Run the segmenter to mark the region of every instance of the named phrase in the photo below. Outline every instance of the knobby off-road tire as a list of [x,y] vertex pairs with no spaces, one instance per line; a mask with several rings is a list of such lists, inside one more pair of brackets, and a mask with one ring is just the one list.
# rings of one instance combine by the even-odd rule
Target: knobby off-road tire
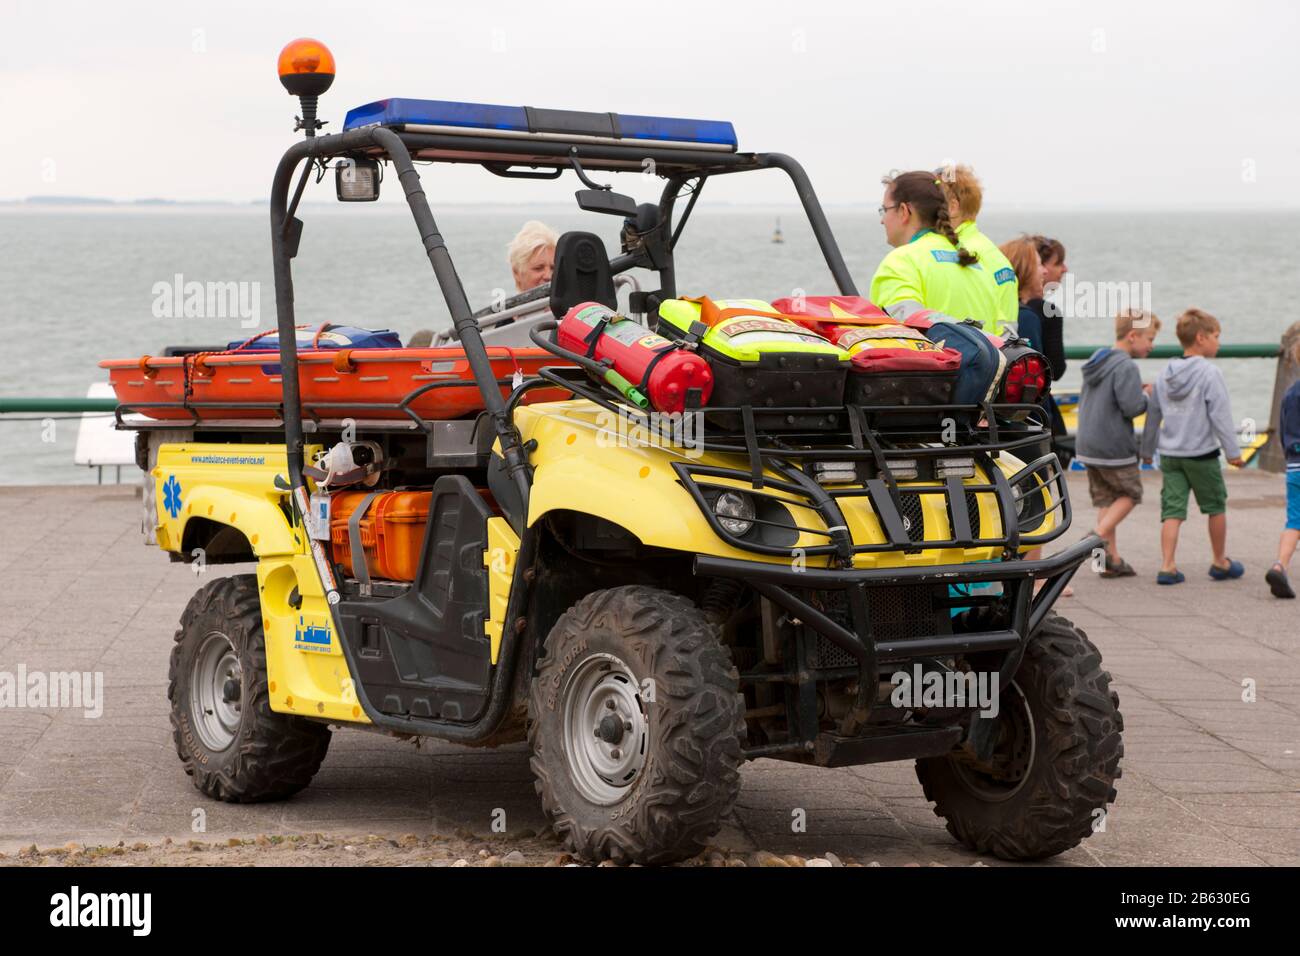
[[[917,760],[916,771],[926,795],[952,835],[969,848],[1007,860],[1037,860],[1071,849],[1092,834],[1107,804],[1115,800],[1114,782],[1120,775],[1123,724],[1117,693],[1110,689],[1110,674],[1101,668],[1101,654],[1080,629],[1059,615],[1049,614],[1029,642],[1012,688],[1004,688],[999,716],[1000,754],[1012,751],[1015,724],[1033,729],[1032,747],[1026,752],[1020,740],[1020,780],[995,780],[954,756]],[[1025,713],[1026,704],[1031,720],[1014,718]]]
[[[183,613],[170,659],[168,693],[174,742],[179,756],[196,787],[207,796],[227,802],[256,802],[286,798],[307,786],[325,757],[331,734],[327,725],[270,710],[264,639],[256,575],[240,575],[211,581],[196,593]],[[222,698],[220,684],[204,698],[202,688],[211,684],[198,675],[212,671],[214,663],[235,701]]]
[[685,597],[650,587],[623,586],[588,594],[562,616],[547,637],[538,675],[530,687],[528,733],[535,784],[547,818],[572,853],[585,860],[649,864],[669,863],[696,855],[719,828],[739,794],[744,705],[735,665],[701,610]]

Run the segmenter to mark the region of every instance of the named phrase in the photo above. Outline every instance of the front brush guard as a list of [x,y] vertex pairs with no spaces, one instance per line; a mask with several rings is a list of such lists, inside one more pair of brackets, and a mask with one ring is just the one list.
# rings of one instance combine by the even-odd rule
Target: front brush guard
[[[693,561],[696,576],[741,579],[790,615],[853,656],[859,667],[859,692],[854,707],[839,729],[842,736],[850,737],[866,723],[875,700],[879,663],[991,651],[1008,651],[998,676],[1001,685],[1013,678],[1029,640],[1080,565],[1104,544],[1094,533],[1061,552],[1041,559],[876,569],[845,569],[797,568],[790,565],[699,555]],[[964,585],[1000,582],[1011,609],[1010,627],[1004,630],[943,634],[878,642],[872,632],[866,589],[928,585]],[[803,599],[791,589],[845,590],[854,626],[851,631]],[[1037,595],[1032,592],[1037,579],[1046,582]]]

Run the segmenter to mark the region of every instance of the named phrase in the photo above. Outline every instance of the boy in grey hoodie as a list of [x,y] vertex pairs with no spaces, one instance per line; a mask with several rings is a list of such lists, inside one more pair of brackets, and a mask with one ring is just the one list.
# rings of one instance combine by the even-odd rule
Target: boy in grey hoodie
[[1106,557],[1101,576],[1108,578],[1132,576],[1137,572],[1117,554],[1116,533],[1118,525],[1142,499],[1143,490],[1138,461],[1138,444],[1132,420],[1147,411],[1147,395],[1134,360],[1149,355],[1161,323],[1152,313],[1136,310],[1122,310],[1115,319],[1115,346],[1095,351],[1083,368],[1083,384],[1079,398],[1075,456],[1086,465],[1091,499],[1098,512],[1096,531],[1106,542]]
[[1142,440],[1142,457],[1150,463],[1154,450],[1160,451],[1163,480],[1161,500],[1162,567],[1156,579],[1160,585],[1180,584],[1186,578],[1176,567],[1175,552],[1182,522],[1186,520],[1189,493],[1194,493],[1201,512],[1207,516],[1214,561],[1208,572],[1215,581],[1242,577],[1244,566],[1226,556],[1226,488],[1219,459],[1220,448],[1234,467],[1243,465],[1231,412],[1228,392],[1221,371],[1210,362],[1219,350],[1220,323],[1214,317],[1198,309],[1189,309],[1179,317],[1176,332],[1185,357],[1173,360],[1159,376],[1153,391]]

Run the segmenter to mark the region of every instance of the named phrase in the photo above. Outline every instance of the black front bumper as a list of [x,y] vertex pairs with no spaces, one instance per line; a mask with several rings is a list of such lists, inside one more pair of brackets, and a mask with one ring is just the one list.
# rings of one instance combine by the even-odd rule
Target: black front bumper
[[[698,555],[694,560],[695,575],[742,580],[789,614],[855,658],[865,683],[873,684],[879,663],[998,650],[1009,652],[1000,677],[1005,681],[1013,677],[1028,637],[1037,628],[1078,567],[1103,545],[1101,537],[1090,535],[1065,550],[1046,558],[925,567],[874,569],[826,569]],[[878,639],[870,610],[867,590],[961,584],[1000,583],[1009,611],[1009,627],[1000,630],[909,636],[905,639]],[[846,592],[853,628],[846,627],[795,593],[809,590]],[[1037,595],[1033,594],[1034,582],[1041,579],[1047,582]]]

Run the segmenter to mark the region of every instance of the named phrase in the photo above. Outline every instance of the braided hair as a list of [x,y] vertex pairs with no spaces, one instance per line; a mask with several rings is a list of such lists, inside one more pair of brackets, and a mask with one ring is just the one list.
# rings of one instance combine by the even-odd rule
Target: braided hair
[[890,198],[897,203],[907,203],[914,209],[921,223],[946,238],[957,249],[959,266],[970,266],[978,261],[978,256],[962,246],[950,218],[946,196],[934,174],[926,171],[913,171],[898,175],[890,181],[889,192]]

